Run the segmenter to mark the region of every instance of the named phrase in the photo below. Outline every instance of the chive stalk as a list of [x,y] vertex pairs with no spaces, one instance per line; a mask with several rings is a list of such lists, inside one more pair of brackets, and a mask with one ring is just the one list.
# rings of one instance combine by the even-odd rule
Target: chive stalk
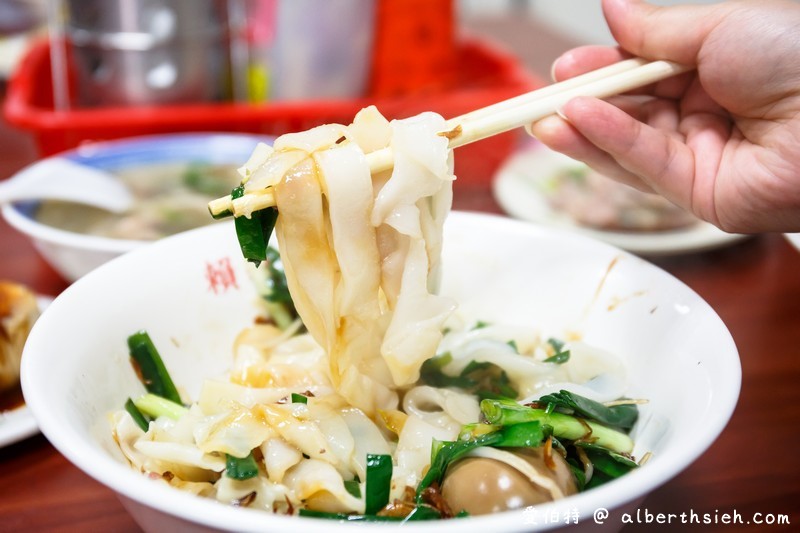
[[244,458],[239,458],[229,454],[226,454],[226,464],[225,475],[230,478],[238,480],[244,480],[252,478],[258,475],[258,466],[253,454],[252,451]]
[[[267,249],[270,237],[274,228],[278,213],[277,208],[271,207],[251,213],[251,217],[241,216],[235,218],[235,228],[241,251],[245,259],[257,266],[267,259]],[[244,186],[240,185],[232,190],[231,199],[241,198],[244,194]]]
[[126,410],[134,421],[142,430],[142,431],[147,432],[149,428],[149,422],[143,414],[136,406],[131,398],[128,398],[124,405],[125,410]]
[[493,432],[483,433],[475,437],[450,442],[434,441],[432,448],[432,461],[427,473],[418,486],[416,494],[417,503],[421,503],[423,491],[434,483],[440,483],[449,465],[474,449],[485,446],[510,448],[539,446],[544,439],[545,433],[540,423],[536,421],[530,421],[507,426]]
[[481,410],[489,423],[508,426],[525,422],[537,421],[553,428],[553,435],[561,439],[574,440],[589,440],[595,444],[619,453],[630,453],[633,448],[633,441],[628,435],[589,420],[581,419],[555,411],[549,412],[543,409],[532,408],[513,401],[498,399],[485,399],[480,404]]
[[388,504],[390,495],[392,472],[393,468],[391,455],[375,454],[367,454],[366,473],[366,497],[365,514],[370,515],[375,514]]
[[131,358],[138,370],[142,381],[148,392],[166,399],[178,404],[182,404],[180,396],[165,366],[161,357],[147,332],[142,330],[128,337],[127,341]]
[[174,420],[178,420],[188,412],[188,409],[182,405],[151,393],[148,393],[131,401],[137,409],[142,413],[154,418],[164,416]]
[[295,393],[291,393],[291,403],[296,403],[307,404],[308,402],[308,397],[304,395]]

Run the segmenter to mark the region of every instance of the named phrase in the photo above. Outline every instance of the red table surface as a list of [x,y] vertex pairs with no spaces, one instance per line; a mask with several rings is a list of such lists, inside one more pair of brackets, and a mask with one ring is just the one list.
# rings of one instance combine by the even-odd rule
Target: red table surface
[[[718,531],[794,531],[800,523],[800,455],[794,450],[800,434],[800,255],[782,235],[764,233],[715,251],[649,259],[691,287],[717,311],[731,332],[740,352],[743,372],[742,394],[732,419],[718,440],[689,468],[649,495],[640,508],[639,520],[662,513],[707,515],[719,524],[675,524],[680,517],[672,518],[672,529]],[[0,531],[138,531],[138,527],[117,500],[113,492],[82,473],[59,454],[41,434],[0,449]],[[39,257],[29,242],[0,219],[0,278],[26,284],[39,293],[55,296],[68,285]],[[0,180],[37,157],[31,137],[0,122]],[[455,207],[500,213],[487,185],[472,184],[456,190]],[[791,525],[753,525],[753,520],[786,515]],[[724,513],[740,515],[744,524],[723,525]],[[625,531],[644,530],[652,525],[636,524],[625,527]],[[610,523],[620,523],[623,517],[612,512]],[[675,395],[681,395],[681,383],[674,383]],[[582,524],[592,517],[581,517]]]

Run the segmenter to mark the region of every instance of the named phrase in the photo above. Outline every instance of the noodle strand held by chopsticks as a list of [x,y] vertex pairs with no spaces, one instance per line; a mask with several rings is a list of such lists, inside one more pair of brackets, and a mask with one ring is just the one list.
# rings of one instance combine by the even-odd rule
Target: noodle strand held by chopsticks
[[[279,180],[263,180],[273,185],[279,215],[276,231],[287,280],[298,311],[313,337],[328,352],[332,384],[347,401],[372,416],[380,409],[397,408],[397,388],[416,382],[422,362],[433,356],[441,338],[442,325],[455,308],[455,303],[434,293],[438,284],[443,225],[452,201],[453,161],[446,139],[436,134],[444,127],[444,118],[430,112],[400,121],[388,122],[372,107],[358,114],[351,126],[330,125],[276,139],[273,152],[262,165],[267,168],[289,168]],[[395,165],[391,171],[371,174],[365,154],[390,146],[395,154]]]

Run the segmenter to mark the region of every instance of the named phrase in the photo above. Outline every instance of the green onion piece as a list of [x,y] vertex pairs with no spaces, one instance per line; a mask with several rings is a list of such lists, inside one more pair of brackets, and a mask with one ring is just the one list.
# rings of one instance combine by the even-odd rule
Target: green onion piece
[[226,464],[225,475],[230,478],[238,480],[244,480],[252,478],[258,475],[259,469],[252,452],[244,458],[239,458],[226,453]]
[[147,391],[151,393],[181,405],[181,398],[164,364],[162,359],[147,332],[142,330],[128,337],[127,341],[131,358],[137,368],[142,381]]
[[[257,266],[267,259],[267,247],[277,218],[278,212],[274,206],[266,209],[253,212],[250,217],[240,216],[235,218],[235,228],[241,251],[245,259]],[[240,185],[232,190],[231,199],[241,198],[244,194],[244,186]]]
[[433,457],[428,471],[423,479],[417,487],[417,503],[421,503],[422,492],[433,483],[440,483],[449,465],[460,458],[473,449],[484,446],[495,447],[532,447],[539,446],[544,439],[545,433],[539,422],[528,422],[502,428],[496,432],[485,433],[471,439],[448,442],[434,441],[433,446]]
[[593,420],[608,426],[618,428],[626,432],[630,430],[638,419],[638,407],[634,404],[623,404],[610,407],[571,392],[563,390],[541,397],[537,402],[555,406],[554,408],[566,414],[573,414],[589,420]]
[[278,250],[268,245],[266,252],[266,258],[268,262],[269,278],[268,282],[269,286],[269,292],[266,298],[271,302],[294,304],[289,290],[284,268]]
[[555,338],[550,337],[552,338],[548,338],[546,342],[551,346],[556,353],[563,351],[564,345],[565,347],[565,342]]
[[559,364],[563,364],[568,362],[571,354],[569,350],[565,350],[567,351],[562,351],[544,359],[544,362],[548,363]]
[[589,458],[594,466],[595,471],[599,471],[604,473],[614,479],[623,475],[638,467],[636,462],[625,456],[591,443],[576,443],[576,445],[584,449],[588,458]]
[[573,457],[567,457],[567,463],[574,477],[576,484],[578,492],[584,491],[586,487],[586,475],[583,464],[580,461]]
[[532,412],[533,408],[520,404],[516,401],[505,399],[485,399],[480,402],[480,407],[486,419],[490,424],[503,425],[507,425],[531,421],[536,419]]
[[368,454],[366,466],[366,499],[365,514],[370,515],[375,514],[388,504],[390,495],[392,471],[393,469],[391,455],[372,454]]
[[452,355],[446,352],[425,361],[420,370],[420,379],[423,383],[440,388],[453,387],[462,389],[475,395],[480,399],[489,398],[516,398],[519,394],[512,385],[511,380],[503,369],[493,363],[472,361],[467,364],[458,375],[453,376],[445,373],[442,369],[452,361]]
[[476,438],[486,434],[493,433],[499,430],[500,426],[481,423],[473,423],[469,424],[463,425],[458,436],[458,440],[464,441]]
[[171,401],[151,393],[148,393],[132,401],[136,408],[144,414],[156,418],[163,416],[176,420],[180,419],[184,415],[188,412],[188,409],[182,405]]
[[569,361],[570,355],[570,350],[564,350],[565,343],[562,341],[554,338],[550,338],[546,341],[553,349],[555,354],[545,359],[544,362],[556,364],[563,364]]
[[266,277],[263,295],[269,315],[281,330],[285,330],[291,326],[299,316],[288,288],[288,284],[279,251],[268,245],[266,252]]
[[356,498],[362,498],[361,492],[360,481],[353,479],[355,480],[348,480],[344,481],[344,486],[346,491],[351,495]]
[[463,378],[460,376],[451,376],[443,372],[443,368],[452,361],[452,353],[446,352],[445,353],[437,355],[423,362],[420,371],[420,379],[427,384],[436,387],[451,387],[466,388],[474,384],[471,380]]
[[589,482],[585,483],[584,490],[594,488],[604,484],[626,474],[639,466],[636,463],[627,457],[590,443],[576,443],[576,446],[583,448],[589,461],[592,463],[594,472]]
[[537,421],[523,423],[517,424],[502,428],[500,432],[502,438],[494,445],[497,447],[509,447],[513,448],[522,447],[538,447],[546,437],[545,432],[545,427]]
[[483,413],[489,423],[508,426],[525,422],[537,421],[553,428],[553,435],[559,438],[570,440],[591,439],[595,444],[619,453],[630,453],[633,448],[633,442],[628,435],[589,420],[581,419],[558,412],[549,413],[545,410],[532,408],[513,401],[500,399],[486,399],[481,401],[480,406]]
[[149,428],[149,421],[136,406],[131,398],[128,398],[124,405],[125,410],[126,410],[134,421],[142,430],[142,431],[147,432]]
[[474,449],[483,446],[491,446],[497,443],[500,437],[500,432],[496,432],[483,435],[471,440],[447,442],[434,441],[433,445],[434,455],[427,473],[417,487],[417,502],[421,502],[422,491],[434,483],[439,483],[444,476],[447,467],[465,454]]
[[308,397],[305,396],[301,394],[291,393],[291,403],[298,403],[307,404],[308,402]]

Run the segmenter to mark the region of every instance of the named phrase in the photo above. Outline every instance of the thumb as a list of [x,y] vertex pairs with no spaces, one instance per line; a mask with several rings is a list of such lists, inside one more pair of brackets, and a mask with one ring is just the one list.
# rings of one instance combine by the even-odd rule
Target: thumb
[[697,65],[699,53],[705,40],[724,15],[728,8],[724,7],[725,3],[713,5],[692,5],[668,7],[658,7],[639,0],[602,0],[603,11],[612,34],[622,49],[634,55],[650,59],[665,59],[689,65]]

